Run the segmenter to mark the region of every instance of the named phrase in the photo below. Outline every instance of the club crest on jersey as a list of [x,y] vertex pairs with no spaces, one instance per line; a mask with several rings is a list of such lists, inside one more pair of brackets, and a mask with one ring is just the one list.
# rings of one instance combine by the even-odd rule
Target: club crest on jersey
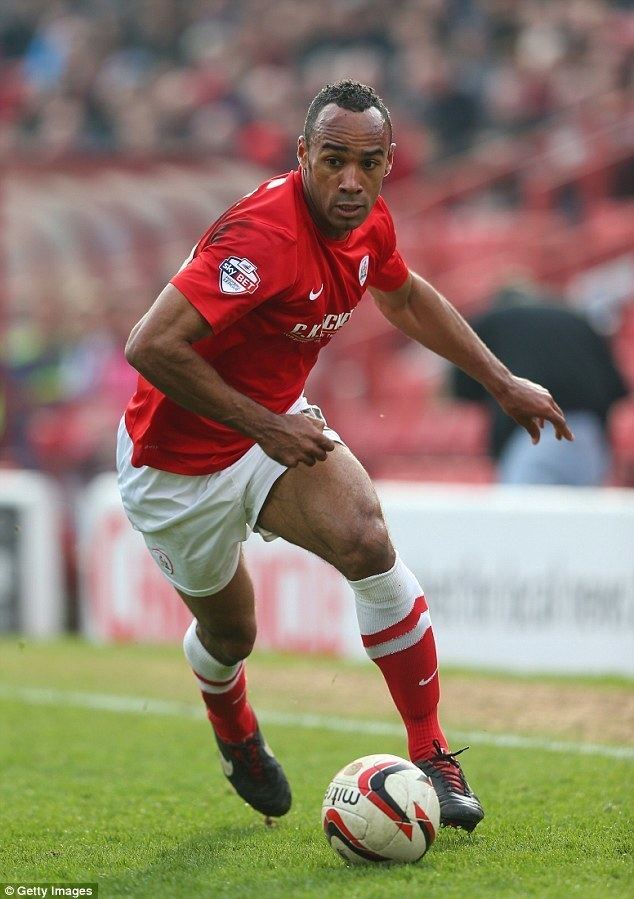
[[369,265],[369,256],[365,255],[360,261],[359,270],[359,282],[361,286],[364,286],[367,278]]
[[233,256],[221,261],[219,268],[219,285],[223,293],[235,295],[244,293],[253,294],[261,281],[257,273],[257,268],[248,258],[238,258]]

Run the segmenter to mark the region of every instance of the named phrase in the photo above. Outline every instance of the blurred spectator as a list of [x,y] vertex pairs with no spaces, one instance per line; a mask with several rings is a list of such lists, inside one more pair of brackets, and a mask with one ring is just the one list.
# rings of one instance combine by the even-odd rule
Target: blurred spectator
[[417,159],[419,165],[470,149],[484,137],[521,131],[584,104],[607,113],[631,87],[631,19],[625,2],[591,0],[325,0],[318,4],[276,0],[5,0],[0,6],[0,155],[29,152],[54,158],[74,152],[120,152],[140,154],[229,152],[283,170],[288,168],[305,104],[323,83],[352,75],[373,85],[389,100],[406,161],[423,146],[428,151]]
[[[143,311],[143,304],[185,254],[201,226],[192,209],[207,222],[215,202],[225,204],[244,187],[232,181],[220,201],[204,193],[192,174],[181,182],[165,155],[209,169],[209,158],[239,160],[282,172],[292,167],[305,104],[325,82],[351,75],[374,85],[389,102],[399,146],[389,188],[399,190],[398,178],[424,175],[426,185],[437,185],[429,170],[452,155],[468,154],[462,171],[477,178],[482,156],[524,161],[541,152],[539,173],[557,172],[556,182],[568,186],[571,169],[602,154],[588,155],[594,132],[608,133],[619,151],[611,178],[614,196],[632,196],[627,154],[627,103],[632,81],[632,17],[627,0],[324,0],[319,4],[281,0],[1,0],[0,5],[0,167],[10,176],[0,181],[0,198],[7,211],[0,249],[0,372],[0,440],[14,464],[87,475],[111,464],[112,425],[133,389],[134,376],[120,354],[126,332]],[[456,230],[468,238],[468,227],[454,218],[452,256],[448,217],[439,209],[436,216],[417,214],[410,226],[408,253],[427,250],[422,269],[436,276],[459,268],[469,272],[466,292],[451,277],[446,290],[460,303],[490,293],[489,259],[456,256]],[[558,193],[568,227],[578,226],[589,201],[575,184]],[[491,187],[488,203],[516,208],[520,195],[512,178]],[[107,285],[109,296],[71,286],[84,270]],[[400,207],[415,210],[417,178],[406,184]],[[128,276],[138,283],[119,300],[113,287]],[[85,194],[78,174],[104,169]],[[131,189],[117,175],[118,166],[139,172]],[[543,255],[557,255],[562,244],[544,244]],[[620,226],[607,212],[606,227],[612,234]],[[147,162],[165,169],[144,177]],[[25,162],[18,188],[9,182]],[[593,196],[605,198],[607,187],[594,187]],[[600,243],[592,230],[586,248]],[[51,172],[42,182],[30,174]],[[530,239],[525,252],[536,254]]]
[[[614,363],[607,343],[581,315],[539,296],[534,288],[524,285],[506,287],[496,296],[492,309],[473,322],[474,329],[499,358],[517,374],[543,385],[557,397],[575,437],[574,443],[557,442],[549,426],[543,429],[539,445],[533,446],[527,434],[511,419],[489,403],[491,418],[490,451],[498,461],[499,482],[509,484],[558,484],[576,486],[602,486],[610,468],[610,451],[606,433],[606,418],[612,404],[627,394],[626,387]],[[486,403],[488,395],[482,386],[459,370],[454,371],[454,393],[458,398]]]
[[39,463],[30,438],[31,417],[35,409],[50,409],[59,404],[62,398],[59,374],[59,366],[61,355],[61,333],[58,324],[58,316],[54,305],[42,296],[36,307],[28,313],[16,315],[3,340],[0,360],[4,369],[7,413],[4,438],[19,464],[24,467],[38,467]]
[[36,316],[15,318],[7,333],[0,359],[0,366],[4,369],[7,411],[3,439],[11,454],[8,461],[23,467],[43,469],[62,478],[87,478],[100,471],[112,469],[116,423],[136,384],[136,374],[125,361],[123,347],[138,310],[130,305],[106,304],[102,309],[98,303],[83,310],[77,308],[72,316],[64,317],[53,304],[42,302],[35,307]]

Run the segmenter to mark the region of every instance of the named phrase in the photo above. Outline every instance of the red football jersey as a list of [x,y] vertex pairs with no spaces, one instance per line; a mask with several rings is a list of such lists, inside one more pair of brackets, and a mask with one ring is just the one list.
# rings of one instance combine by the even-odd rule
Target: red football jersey
[[[388,291],[397,289],[406,279],[408,270],[397,250],[393,221],[381,197],[364,223],[343,240],[327,239],[318,229],[311,216],[304,197],[300,170],[269,180],[226,211],[203,236],[189,258],[171,282],[213,327],[213,334],[193,345],[195,350],[212,365],[228,384],[275,413],[285,413],[300,395],[320,351],[347,321],[369,285]],[[124,416],[134,447],[132,463],[188,475],[208,474],[230,466],[253,445],[254,441],[229,427],[186,410],[141,377]]]

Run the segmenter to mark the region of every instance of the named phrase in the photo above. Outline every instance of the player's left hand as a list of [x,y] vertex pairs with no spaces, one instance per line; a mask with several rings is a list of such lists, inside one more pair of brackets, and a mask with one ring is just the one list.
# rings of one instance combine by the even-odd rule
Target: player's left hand
[[530,434],[533,444],[538,443],[546,421],[552,424],[557,439],[574,440],[574,436],[567,424],[562,410],[547,389],[527,379],[514,376],[502,395],[496,398],[504,411]]

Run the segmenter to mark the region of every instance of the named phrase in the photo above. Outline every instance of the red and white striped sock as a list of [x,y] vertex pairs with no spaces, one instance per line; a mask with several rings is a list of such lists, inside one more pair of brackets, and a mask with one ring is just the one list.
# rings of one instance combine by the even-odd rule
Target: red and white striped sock
[[438,720],[437,711],[440,694],[436,648],[427,604],[421,587],[413,573],[407,568],[397,554],[396,562],[390,571],[357,581],[349,581],[355,594],[357,615],[363,643],[368,655],[380,668],[407,731],[409,756],[413,761],[428,758],[435,754],[433,741],[438,740],[444,749],[448,746]]
[[186,632],[183,642],[184,651],[200,687],[202,697],[207,709],[208,718],[218,736],[225,742],[240,743],[253,734],[257,727],[257,720],[253,711],[247,700],[245,666],[243,661],[231,666],[222,665],[205,649],[196,632],[197,621],[194,620]]

